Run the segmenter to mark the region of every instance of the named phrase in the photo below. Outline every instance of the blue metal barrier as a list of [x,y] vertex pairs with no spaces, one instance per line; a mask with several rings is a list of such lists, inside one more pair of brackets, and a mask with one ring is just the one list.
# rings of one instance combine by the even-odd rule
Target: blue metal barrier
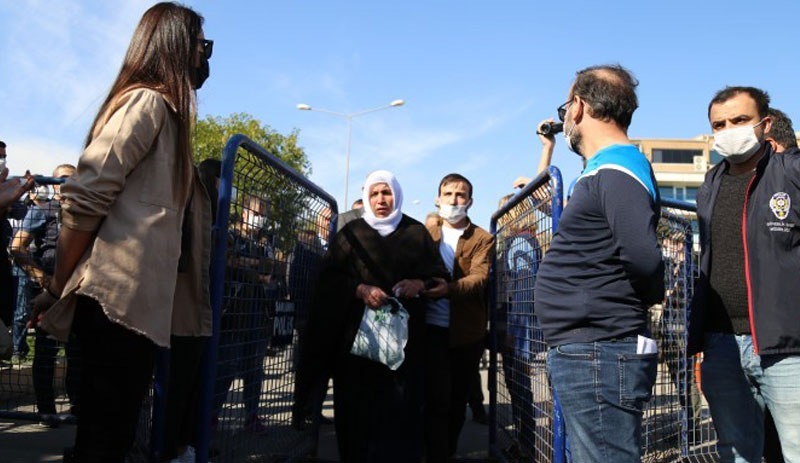
[[[298,332],[300,306],[310,300],[313,264],[300,259],[301,251],[310,247],[321,256],[321,248],[313,245],[321,239],[328,240],[335,229],[337,206],[333,198],[282,161],[241,134],[229,139],[223,154],[217,217],[214,224],[215,245],[212,255],[211,292],[214,327],[205,361],[205,373],[197,448],[198,462],[207,461],[211,446],[215,448],[214,462],[243,461],[247,458],[287,461],[312,454],[316,451],[316,429],[297,430],[291,427],[291,413]],[[245,224],[245,218],[257,215],[268,215],[268,225],[257,230]],[[258,397],[249,396],[253,389],[245,383],[252,376],[262,383],[256,388]],[[241,367],[242,358],[230,358],[232,353],[242,355],[252,369],[248,371],[230,371]],[[236,401],[237,396],[247,407],[256,404],[256,410],[243,413]],[[215,392],[227,380],[233,387]],[[221,369],[234,377],[224,378]],[[231,264],[236,258],[246,263]],[[241,382],[233,378],[245,377]]]
[[[557,228],[563,206],[563,193],[560,171],[555,167],[550,167],[512,197],[491,216],[491,232],[495,236],[496,256],[490,275],[490,428],[489,437],[490,455],[502,462],[522,461],[565,462],[565,436],[563,424],[546,372],[545,361],[546,347],[533,310],[534,299],[533,287],[538,266]],[[502,362],[502,369],[498,369],[498,362]]]
[[642,462],[717,462],[716,436],[707,405],[699,386],[699,379],[696,374],[702,361],[702,356],[687,356],[687,350],[689,309],[694,290],[694,283],[698,275],[699,244],[697,231],[696,206],[691,203],[669,199],[662,199],[662,208],[657,230],[665,265],[665,298],[663,302],[650,308],[650,328],[659,348],[658,373],[651,400],[644,410],[642,428]]
[[[503,462],[521,461],[564,462],[571,461],[568,442],[558,401],[548,381],[545,365],[546,348],[533,311],[535,271],[557,228],[562,208],[561,180],[557,168],[551,167],[505,203],[492,215],[491,230],[496,239],[497,253],[491,271],[490,332],[490,454]],[[718,462],[714,429],[695,372],[702,358],[686,356],[688,311],[698,270],[699,245],[697,241],[695,205],[663,198],[661,215],[657,230],[665,261],[665,301],[650,309],[650,328],[659,346],[660,359],[653,397],[644,410],[642,426],[642,462]],[[497,368],[502,359],[503,369]],[[528,244],[517,244],[526,239]]]

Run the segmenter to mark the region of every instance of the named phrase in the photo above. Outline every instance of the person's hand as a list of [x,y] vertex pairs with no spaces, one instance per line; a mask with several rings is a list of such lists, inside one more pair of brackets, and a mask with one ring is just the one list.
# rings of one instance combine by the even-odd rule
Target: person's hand
[[448,284],[446,280],[438,277],[434,277],[433,279],[436,284],[432,287],[428,289],[421,292],[421,294],[427,298],[432,299],[436,299],[441,298],[447,296],[448,292]]
[[28,170],[23,178],[17,179],[7,180],[8,174],[8,169],[4,168],[0,173],[0,211],[4,210],[16,201],[26,192],[32,189],[35,181]]
[[555,146],[555,134],[551,133],[547,134],[542,134],[540,128],[545,123],[555,123],[554,118],[550,118],[541,121],[537,126],[536,133],[543,146],[543,147],[551,149]]
[[520,176],[514,180],[512,184],[512,188],[522,188],[526,186],[532,179],[528,177]]
[[356,297],[363,300],[365,304],[372,308],[377,308],[382,306],[385,302],[388,296],[381,288],[365,284],[359,284],[356,289]]
[[394,285],[392,289],[393,294],[397,297],[410,298],[418,297],[421,291],[423,291],[425,286],[423,281],[418,279],[404,279]]
[[32,308],[31,318],[27,324],[28,328],[34,328],[38,327],[45,312],[51,308],[58,300],[58,299],[51,294],[46,288],[38,295],[32,299],[30,303]]

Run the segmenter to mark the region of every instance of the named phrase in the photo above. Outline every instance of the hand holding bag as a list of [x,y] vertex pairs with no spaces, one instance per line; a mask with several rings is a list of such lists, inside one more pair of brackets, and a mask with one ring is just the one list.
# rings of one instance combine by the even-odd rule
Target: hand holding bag
[[404,349],[408,340],[408,324],[409,314],[403,306],[396,298],[390,297],[385,304],[376,309],[365,307],[360,326],[350,351],[351,354],[359,356],[384,364],[392,370],[397,370],[402,364],[405,358]]
[[[408,340],[408,324],[409,314],[402,304],[395,297],[389,297],[381,307],[375,309],[365,306],[359,328],[349,353],[359,356],[384,364],[394,371],[401,366],[405,358],[404,349]],[[366,266],[369,271],[387,287],[391,287],[391,281],[365,250],[350,228],[346,227],[341,230],[356,253]]]

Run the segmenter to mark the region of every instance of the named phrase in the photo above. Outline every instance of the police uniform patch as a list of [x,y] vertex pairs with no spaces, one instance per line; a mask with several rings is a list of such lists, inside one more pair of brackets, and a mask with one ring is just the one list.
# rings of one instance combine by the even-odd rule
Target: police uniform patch
[[791,205],[791,201],[790,197],[787,193],[783,192],[776,192],[771,198],[769,204],[770,208],[776,217],[780,220],[784,220],[788,215]]

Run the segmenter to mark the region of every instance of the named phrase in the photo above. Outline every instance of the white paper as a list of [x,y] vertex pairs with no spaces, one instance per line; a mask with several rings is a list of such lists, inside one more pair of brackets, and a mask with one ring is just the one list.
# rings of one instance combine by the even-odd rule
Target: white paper
[[657,353],[658,351],[657,343],[652,339],[644,336],[638,335],[637,338],[637,354],[648,354]]

